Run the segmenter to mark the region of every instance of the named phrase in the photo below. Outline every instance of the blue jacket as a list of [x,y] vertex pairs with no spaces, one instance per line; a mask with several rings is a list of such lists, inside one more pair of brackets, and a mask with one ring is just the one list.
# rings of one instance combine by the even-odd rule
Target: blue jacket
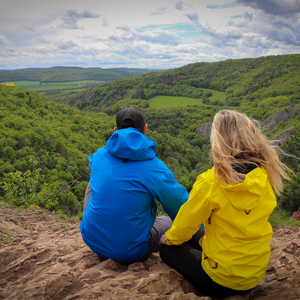
[[156,143],[134,128],[128,128],[115,131],[108,141],[105,147],[101,148],[94,154],[89,157],[91,173],[90,181],[91,189],[91,195],[81,223],[81,231],[83,239],[90,249],[102,257],[109,258],[126,263],[130,263],[140,260],[147,252],[149,245],[150,231],[155,220],[157,207],[155,199],[160,201],[166,213],[174,219],[181,205],[187,201],[188,193],[181,185],[177,183],[172,173],[164,163],[156,157]]

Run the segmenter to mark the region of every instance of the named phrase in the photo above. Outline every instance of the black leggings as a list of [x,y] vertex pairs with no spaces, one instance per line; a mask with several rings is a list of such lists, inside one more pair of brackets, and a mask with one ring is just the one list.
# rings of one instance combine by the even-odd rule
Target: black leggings
[[212,296],[220,298],[224,298],[231,295],[241,294],[245,294],[252,290],[243,291],[239,291],[230,289],[220,285],[213,281],[205,272],[202,267],[201,263],[202,255],[202,251],[201,247],[198,242],[199,240],[198,238],[201,234],[198,232],[191,240],[181,245],[177,246],[172,246],[162,245],[160,251],[161,259],[167,264],[181,274],[193,284],[201,294],[208,296]]

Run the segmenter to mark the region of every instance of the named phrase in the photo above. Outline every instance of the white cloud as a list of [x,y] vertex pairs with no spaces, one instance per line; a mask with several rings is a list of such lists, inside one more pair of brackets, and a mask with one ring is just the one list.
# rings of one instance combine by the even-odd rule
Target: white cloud
[[176,9],[182,11],[183,9],[183,5],[184,5],[183,1],[180,1],[176,3],[175,6]]
[[14,44],[14,43],[6,38],[5,35],[1,35],[0,33],[0,46],[2,45],[6,45],[10,46]]
[[137,41],[144,41],[150,43],[156,44],[171,45],[176,45],[181,43],[181,40],[177,34],[171,32],[167,32],[163,30],[158,29],[150,31],[139,32],[132,30],[128,27],[124,26],[119,26],[115,29],[119,29],[122,33],[119,35],[114,35],[110,36],[110,40],[117,41],[115,42]]
[[82,1],[75,0],[71,2],[64,0],[31,0],[31,6],[26,1],[14,0],[2,0],[0,15],[0,67],[10,69],[22,67],[64,65],[96,66],[105,67],[113,66],[142,67],[160,66],[162,68],[172,68],[198,61],[214,61],[232,58],[255,57],[262,55],[300,53],[300,41],[299,0],[201,0],[197,1],[187,0],[139,0],[121,1],[117,0],[103,1],[86,0]]
[[55,43],[55,45],[56,47],[62,50],[68,50],[77,46],[76,43],[70,40],[64,41],[66,40],[60,40]]
[[85,10],[81,12],[79,12],[76,10],[67,10],[62,19],[63,21],[63,25],[62,23],[61,27],[69,29],[84,29],[83,27],[79,28],[77,23],[79,20],[93,18],[91,19],[99,18],[100,16],[100,14],[95,13]]
[[269,14],[273,15],[286,16],[292,16],[298,13],[300,13],[300,4],[299,0],[237,0],[237,3],[239,3],[250,6],[251,7],[260,9],[266,13]]
[[104,17],[103,20],[102,25],[106,27],[108,26],[108,23],[106,19]]

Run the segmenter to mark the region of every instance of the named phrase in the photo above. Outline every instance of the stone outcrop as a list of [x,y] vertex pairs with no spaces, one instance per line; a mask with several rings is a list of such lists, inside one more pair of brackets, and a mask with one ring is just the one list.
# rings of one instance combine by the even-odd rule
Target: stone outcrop
[[[296,110],[300,111],[300,107],[295,107],[295,108],[288,110],[283,110],[276,113],[272,116],[266,119],[264,123],[262,124],[263,126],[263,131],[267,133],[272,131],[281,121],[284,121],[290,119],[293,115]],[[209,138],[210,136],[212,123],[206,123],[196,128],[196,133],[204,137],[205,137]],[[288,128],[290,129],[284,131],[278,136],[274,138],[274,139],[283,144],[289,136],[292,128]]]
[[208,137],[209,138],[211,134],[211,129],[212,123],[206,123],[196,128],[196,133],[204,137]]
[[[159,300],[205,300],[212,299],[196,291],[193,286],[174,270],[163,263],[158,254],[154,254],[145,261],[128,265],[111,260],[103,260],[89,249],[82,240],[79,227],[81,222],[69,219],[65,220],[52,213],[42,210],[16,210],[4,206],[0,211],[0,299],[24,299],[29,300],[42,299],[47,300],[108,299]],[[300,299],[300,233],[299,228],[294,229],[278,228],[275,232],[271,243],[272,253],[267,272],[262,282],[251,292],[243,297],[239,296],[228,297],[227,300],[272,300],[277,299],[292,300]]]

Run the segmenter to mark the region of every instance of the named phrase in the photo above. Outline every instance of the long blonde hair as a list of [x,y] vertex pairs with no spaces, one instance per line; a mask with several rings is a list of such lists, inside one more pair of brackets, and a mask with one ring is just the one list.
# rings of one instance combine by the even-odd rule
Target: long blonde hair
[[278,148],[273,141],[268,140],[261,132],[260,125],[258,121],[248,118],[246,114],[231,110],[220,110],[215,116],[213,122],[212,137],[212,155],[214,162],[214,167],[215,177],[223,184],[230,184],[234,185],[237,183],[234,168],[246,164],[251,164],[264,167],[268,175],[269,180],[276,194],[280,194],[283,190],[283,185],[282,178],[290,180],[286,172],[292,172],[286,165],[281,162],[278,156]]

